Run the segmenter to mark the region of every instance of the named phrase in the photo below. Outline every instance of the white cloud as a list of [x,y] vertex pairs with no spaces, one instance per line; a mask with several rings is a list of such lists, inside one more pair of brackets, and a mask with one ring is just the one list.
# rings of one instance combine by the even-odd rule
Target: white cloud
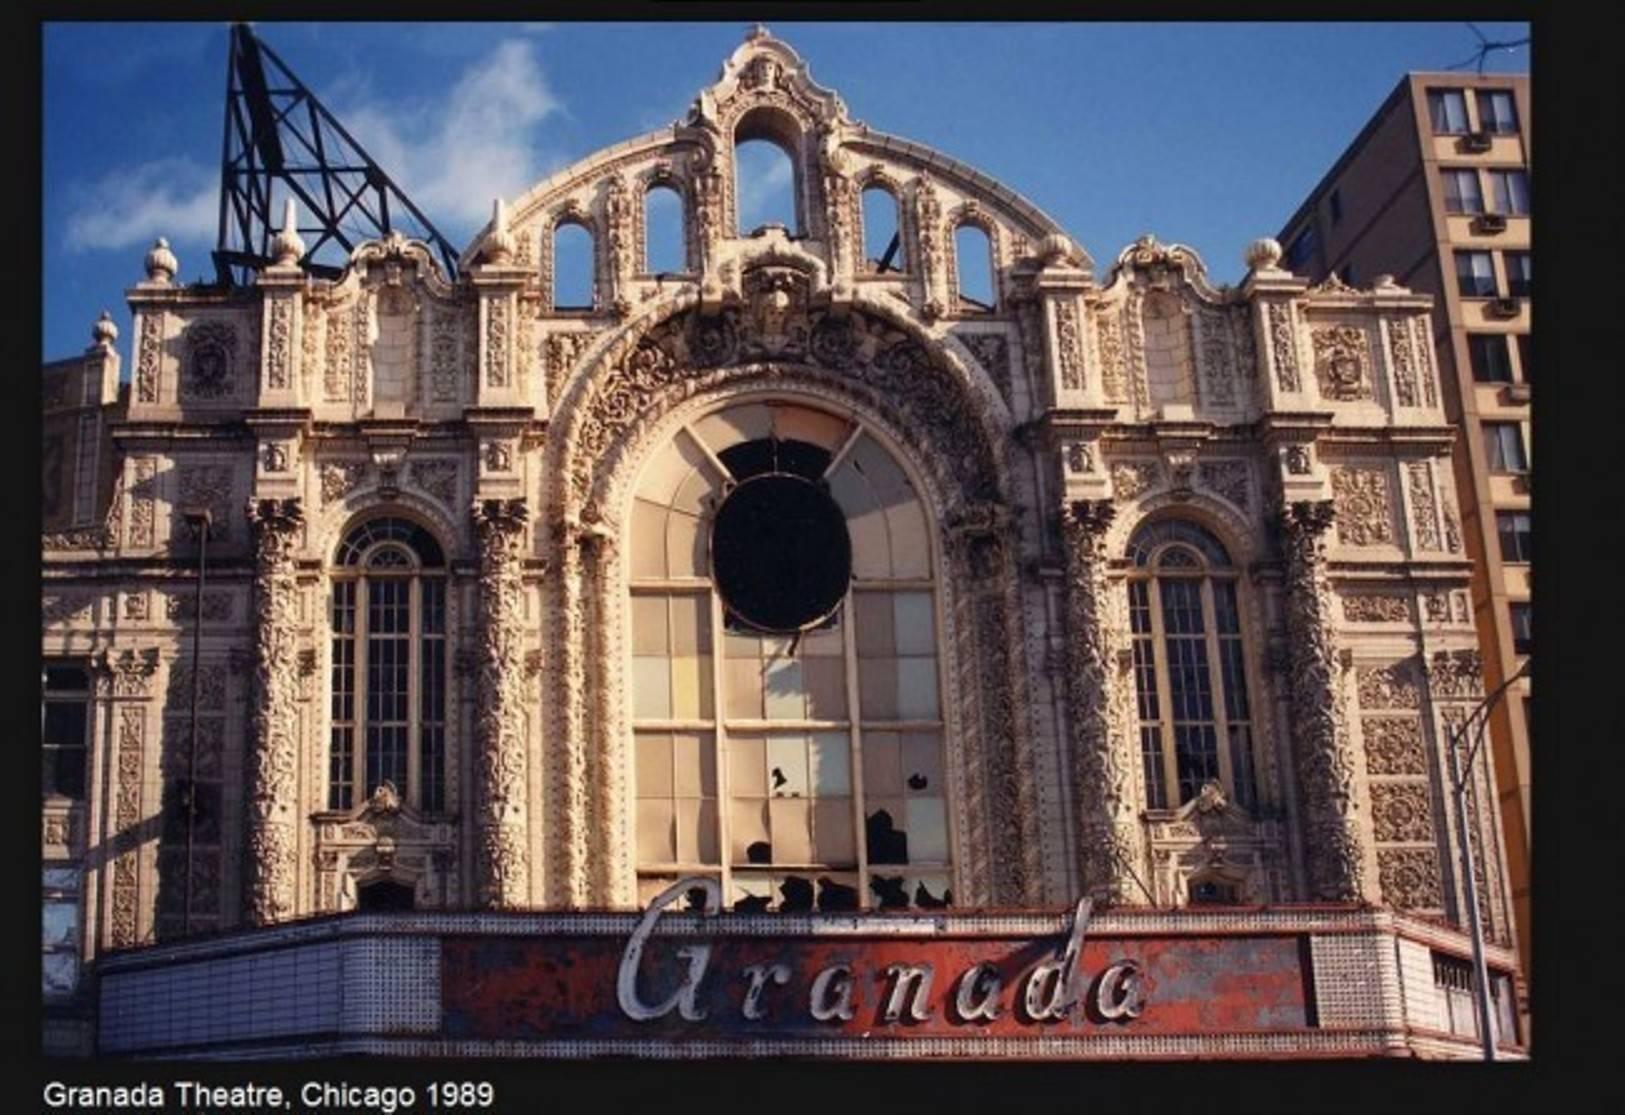
[[443,99],[410,105],[384,100],[352,83],[341,93],[323,98],[335,115],[411,199],[451,240],[465,239],[486,222],[494,196],[514,197],[541,179],[546,161],[532,132],[537,124],[564,108],[551,91],[528,42],[510,40],[467,68]]
[[171,157],[152,161],[133,168],[113,171],[95,183],[73,187],[71,207],[66,227],[66,245],[70,251],[121,249],[137,245],[145,247],[160,235],[178,243],[190,241],[213,242],[218,228],[219,171],[188,159]]

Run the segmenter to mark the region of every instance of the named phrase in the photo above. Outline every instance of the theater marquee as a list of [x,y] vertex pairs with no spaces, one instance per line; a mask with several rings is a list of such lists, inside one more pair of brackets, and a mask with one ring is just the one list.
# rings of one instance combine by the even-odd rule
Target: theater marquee
[[[416,1056],[646,1057],[675,1058],[781,1054],[851,1058],[1120,1059],[1202,1057],[1472,1056],[1476,1046],[1439,1028],[1429,953],[1464,954],[1466,941],[1447,928],[1378,910],[1341,907],[1159,911],[1096,909],[1085,899],[1069,912],[719,914],[714,884],[696,877],[671,886],[641,914],[354,914],[108,957],[103,969],[101,1052],[153,1056],[305,1056],[356,1052]],[[192,993],[223,981],[244,992],[225,998]],[[1512,957],[1496,954],[1491,963],[1507,970]]]

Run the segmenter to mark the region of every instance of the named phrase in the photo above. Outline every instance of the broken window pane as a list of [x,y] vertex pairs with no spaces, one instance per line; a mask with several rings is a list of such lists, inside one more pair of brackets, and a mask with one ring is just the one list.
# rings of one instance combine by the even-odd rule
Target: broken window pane
[[923,874],[908,877],[908,891],[914,905],[921,909],[944,908],[952,905],[951,879],[945,874]]
[[940,737],[936,733],[910,732],[902,735],[902,776],[910,796],[921,794],[945,796],[945,787],[942,774]]
[[806,797],[809,791],[806,746],[805,737],[800,735],[774,735],[768,737],[766,752],[769,796],[778,797]]
[[909,862],[909,843],[906,831],[899,827],[905,815],[903,802],[899,799],[890,798],[878,799],[869,797],[871,811],[866,818],[866,840],[869,862],[873,864],[903,864]]
[[764,799],[735,797],[730,804],[729,816],[730,828],[730,860],[734,865],[772,862],[766,803]]

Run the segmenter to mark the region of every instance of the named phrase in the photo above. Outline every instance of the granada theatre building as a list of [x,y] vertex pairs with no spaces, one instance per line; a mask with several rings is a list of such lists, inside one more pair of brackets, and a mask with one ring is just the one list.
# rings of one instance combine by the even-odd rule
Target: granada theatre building
[[[137,1058],[739,1056],[777,1052],[845,1058],[1479,1057],[1467,914],[1482,918],[1499,1055],[1518,1058],[1512,929],[1491,774],[1478,762],[1468,804],[1477,887],[1464,883],[1446,743],[1484,695],[1427,299],[1379,276],[1368,290],[1295,278],[1273,240],[1254,243],[1242,285],[1216,289],[1194,251],[1144,236],[1103,267],[1019,193],[946,155],[858,123],[784,42],[754,30],[680,123],[610,147],[507,200],[451,269],[423,242],[393,234],[359,245],[335,274],[317,272],[292,212],[249,286],[186,286],[161,242],[128,295],[136,319],[125,395],[110,321],[83,358],[47,368],[47,440],[61,438],[43,553],[47,1047]],[[739,228],[735,145],[772,142],[792,167],[796,227]],[[682,270],[649,265],[649,217],[662,197],[681,215]],[[554,266],[566,237],[591,242],[590,304],[571,304]]]

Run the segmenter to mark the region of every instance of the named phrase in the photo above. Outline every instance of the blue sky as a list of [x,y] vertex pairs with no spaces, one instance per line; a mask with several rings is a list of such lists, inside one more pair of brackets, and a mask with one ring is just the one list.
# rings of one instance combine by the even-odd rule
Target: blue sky
[[[1122,247],[1144,232],[1197,249],[1217,283],[1240,279],[1245,245],[1277,230],[1407,70],[1440,70],[1473,55],[1478,41],[1463,23],[1054,24],[1050,23],[779,23],[770,28],[808,60],[814,80],[841,93],[851,115],[876,129],[929,144],[1001,180],[1054,217],[1105,268]],[[748,30],[745,23],[589,24],[260,24],[256,30],[458,248],[486,221],[494,195],[512,198],[553,171],[602,147],[679,119]],[[187,281],[213,275],[228,25],[73,23],[43,28],[43,354],[54,359],[82,351],[100,309],[112,311],[128,366],[129,314],[122,298],[155,236],[168,236]],[[1529,49],[1491,54],[1485,72],[1528,72]],[[1492,42],[1525,38],[1528,24],[1479,22]]]

